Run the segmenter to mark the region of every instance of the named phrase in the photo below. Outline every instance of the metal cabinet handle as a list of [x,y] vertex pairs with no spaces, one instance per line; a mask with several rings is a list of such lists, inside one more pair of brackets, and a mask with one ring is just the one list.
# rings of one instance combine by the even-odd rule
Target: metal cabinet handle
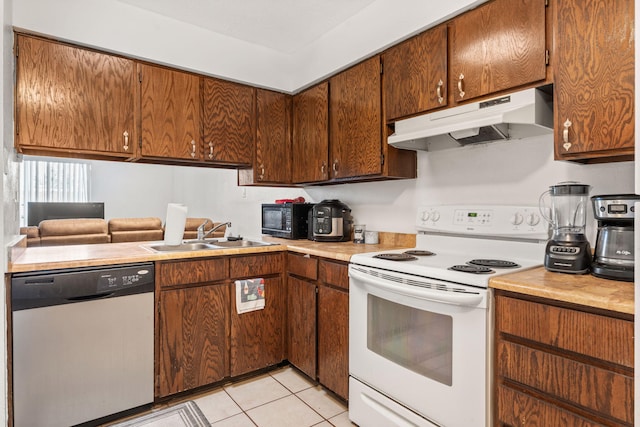
[[338,172],[338,159],[335,159],[332,165],[332,169],[334,173],[334,176],[337,176]]
[[444,84],[442,80],[440,79],[438,83],[436,92],[437,94],[438,103],[441,104],[443,103],[444,99],[442,95],[442,88]]
[[209,156],[208,154],[209,159],[213,159],[213,143],[211,142],[209,142]]
[[567,151],[568,151],[572,145],[569,141],[569,129],[572,124],[572,122],[568,119],[563,124],[564,128],[562,133],[563,143],[564,141],[563,148]]
[[191,156],[193,158],[195,158],[196,154],[196,145],[195,140],[192,140],[191,143],[192,147]]
[[322,176],[324,176],[326,172],[326,163],[324,160],[321,165],[321,172]]
[[123,148],[125,151],[128,151],[129,147],[129,135],[128,131],[124,131],[123,133],[123,137],[124,141]]
[[261,173],[260,173],[258,178],[260,179],[258,180],[262,180],[264,179],[265,171],[264,165],[261,165],[260,167]]
[[461,73],[459,76],[458,85],[457,83],[460,98],[463,98],[465,95],[464,87],[463,85],[464,75]]

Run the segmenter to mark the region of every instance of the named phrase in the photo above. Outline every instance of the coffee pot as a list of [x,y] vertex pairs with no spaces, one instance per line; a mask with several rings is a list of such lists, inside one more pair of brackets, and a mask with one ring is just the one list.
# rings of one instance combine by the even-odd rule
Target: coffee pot
[[634,203],[640,200],[640,196],[631,194],[621,194],[619,195],[605,195],[593,196],[591,200],[593,205],[594,216],[598,223],[598,230],[592,266],[592,275],[603,278],[626,281],[634,281]]
[[[544,265],[548,271],[578,274],[588,273],[591,265],[591,249],[585,233],[588,196],[591,186],[570,181],[551,186],[540,196],[539,203],[541,215],[552,225],[552,236],[546,245]],[[546,198],[550,198],[550,208],[546,202]]]

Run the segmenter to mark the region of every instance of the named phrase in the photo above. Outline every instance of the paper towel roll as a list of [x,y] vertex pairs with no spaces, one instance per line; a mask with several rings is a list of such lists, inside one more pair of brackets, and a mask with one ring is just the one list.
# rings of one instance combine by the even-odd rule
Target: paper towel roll
[[164,241],[165,245],[171,245],[173,246],[181,244],[184,235],[184,231],[187,215],[187,207],[181,204],[169,203],[167,208],[167,212],[165,226]]

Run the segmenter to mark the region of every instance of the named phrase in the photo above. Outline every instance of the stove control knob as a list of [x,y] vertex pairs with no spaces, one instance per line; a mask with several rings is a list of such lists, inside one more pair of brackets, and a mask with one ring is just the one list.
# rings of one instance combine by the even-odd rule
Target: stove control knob
[[433,211],[431,215],[432,220],[435,222],[437,222],[440,218],[440,213],[437,211]]
[[531,213],[527,215],[526,223],[531,226],[536,226],[540,221],[540,216],[535,213]]
[[430,213],[426,211],[423,211],[421,217],[422,221],[428,221],[430,218]]
[[524,219],[521,213],[517,212],[513,214],[510,221],[512,225],[521,225]]

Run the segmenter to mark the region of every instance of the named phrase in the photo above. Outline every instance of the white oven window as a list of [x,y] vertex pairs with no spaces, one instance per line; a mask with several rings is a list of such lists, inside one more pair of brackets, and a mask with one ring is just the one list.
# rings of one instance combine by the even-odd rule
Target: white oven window
[[389,301],[368,293],[367,324],[367,346],[369,350],[405,368],[446,385],[452,386],[452,357],[453,325],[451,316],[422,310]]

